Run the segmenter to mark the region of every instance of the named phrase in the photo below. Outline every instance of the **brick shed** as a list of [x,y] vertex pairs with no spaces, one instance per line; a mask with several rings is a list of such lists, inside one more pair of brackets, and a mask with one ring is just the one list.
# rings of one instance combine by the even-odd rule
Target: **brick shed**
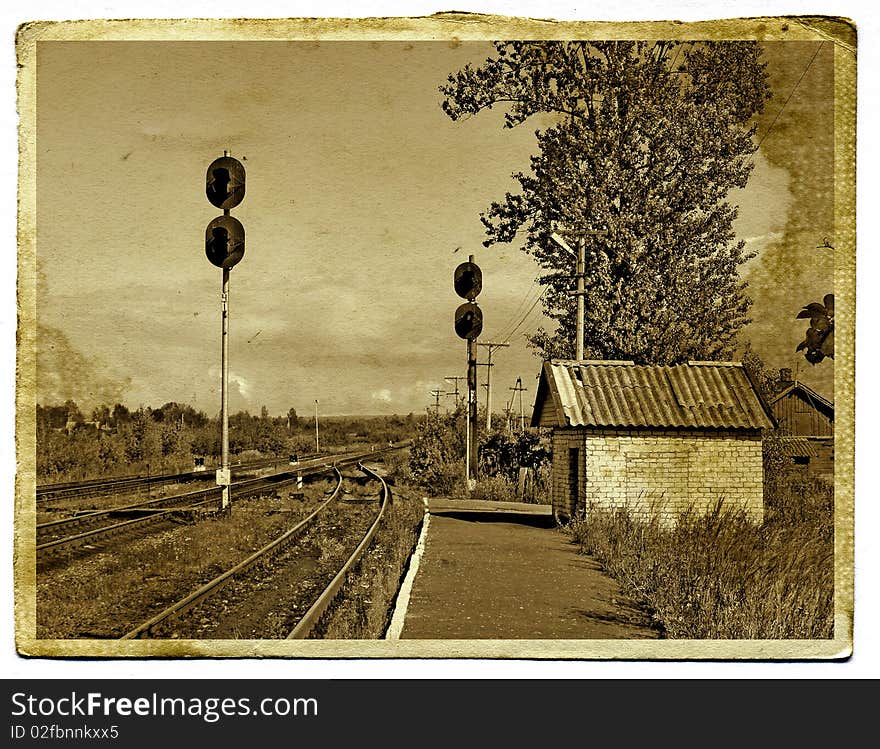
[[763,519],[762,430],[775,428],[772,413],[740,362],[694,362],[673,366],[644,366],[625,361],[545,361],[538,386],[531,425],[553,428],[552,502],[557,519],[568,521],[591,502],[603,507],[628,506],[638,512],[658,511],[668,519],[692,504],[698,510],[712,507],[719,498],[744,507],[756,522]]

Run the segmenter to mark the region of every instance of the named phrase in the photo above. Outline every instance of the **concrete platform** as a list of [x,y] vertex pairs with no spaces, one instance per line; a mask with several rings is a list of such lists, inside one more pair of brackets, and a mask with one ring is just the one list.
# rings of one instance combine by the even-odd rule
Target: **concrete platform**
[[582,554],[561,528],[537,527],[553,517],[548,506],[507,503],[463,501],[441,499],[428,501],[427,531],[419,542],[422,552],[415,574],[395,614],[401,639],[637,639],[658,637],[645,612],[623,595],[617,582],[603,572],[596,561]]
[[555,525],[551,505],[486,500],[462,499],[430,498],[428,502],[428,510],[431,515],[468,518],[472,520],[504,520],[512,522],[521,521],[548,527]]

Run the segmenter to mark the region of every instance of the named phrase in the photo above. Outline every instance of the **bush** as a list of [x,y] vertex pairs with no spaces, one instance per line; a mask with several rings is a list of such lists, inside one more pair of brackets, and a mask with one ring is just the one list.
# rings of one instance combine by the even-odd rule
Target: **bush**
[[419,424],[409,454],[408,470],[412,480],[433,495],[451,495],[462,491],[464,483],[464,447],[460,422],[464,413],[460,409],[450,415],[431,414],[424,422]]
[[832,485],[822,479],[806,474],[793,465],[790,460],[782,454],[779,438],[773,434],[764,438],[764,490],[765,518],[768,523],[787,525],[802,523],[813,523],[830,541],[833,528],[834,499]]
[[474,490],[470,493],[472,498],[477,499],[495,501],[518,501],[517,494],[517,484],[504,476],[498,476],[481,478],[477,480]]

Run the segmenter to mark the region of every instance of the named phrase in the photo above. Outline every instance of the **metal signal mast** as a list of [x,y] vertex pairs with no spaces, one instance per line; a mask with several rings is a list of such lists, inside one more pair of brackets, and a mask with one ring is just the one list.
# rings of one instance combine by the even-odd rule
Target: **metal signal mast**
[[483,321],[482,312],[475,301],[482,288],[482,271],[474,262],[474,256],[470,254],[468,262],[459,265],[454,271],[454,289],[459,296],[468,300],[456,309],[454,323],[456,334],[467,341],[467,381],[468,389],[467,404],[466,457],[465,469],[467,486],[469,490],[473,488],[477,471],[477,408],[476,391],[477,387],[476,366],[476,340],[482,331]]
[[245,194],[245,171],[243,165],[224,151],[224,155],[211,163],[206,173],[206,196],[211,204],[223,210],[223,215],[215,218],[208,224],[205,234],[205,250],[208,260],[214,265],[222,269],[221,313],[222,320],[221,333],[221,465],[216,474],[216,483],[222,487],[221,510],[230,508],[231,498],[230,494],[231,476],[229,457],[228,393],[228,333],[229,311],[229,280],[231,268],[243,259],[245,248],[245,233],[242,224],[230,215],[230,210],[240,204]]

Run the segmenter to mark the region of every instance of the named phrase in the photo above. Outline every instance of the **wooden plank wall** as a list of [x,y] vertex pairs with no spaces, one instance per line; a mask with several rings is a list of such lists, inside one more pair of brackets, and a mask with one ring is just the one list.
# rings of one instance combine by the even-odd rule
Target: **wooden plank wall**
[[795,391],[785,396],[772,405],[774,415],[779,423],[780,434],[795,436],[833,436],[833,421],[802,395]]

